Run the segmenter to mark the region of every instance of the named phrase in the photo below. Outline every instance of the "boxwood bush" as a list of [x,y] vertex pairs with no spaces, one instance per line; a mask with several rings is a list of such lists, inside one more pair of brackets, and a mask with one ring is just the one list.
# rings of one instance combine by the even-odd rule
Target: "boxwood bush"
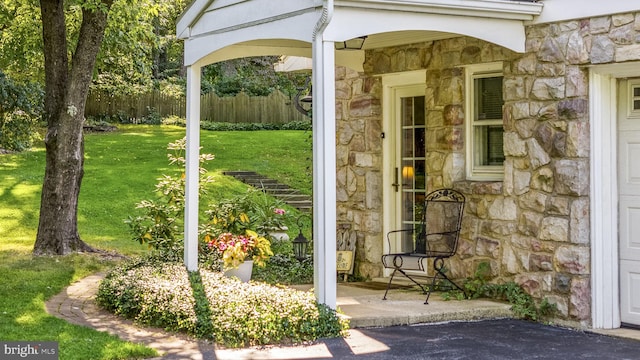
[[143,258],[130,261],[110,271],[100,285],[97,296],[98,304],[116,314],[132,319],[140,324],[161,327],[168,330],[184,332],[198,338],[209,339],[226,347],[302,342],[321,338],[342,336],[349,323],[335,311],[317,302],[312,293],[256,282],[243,283],[237,280],[224,277],[222,273],[205,270],[189,273],[181,263],[164,263]]

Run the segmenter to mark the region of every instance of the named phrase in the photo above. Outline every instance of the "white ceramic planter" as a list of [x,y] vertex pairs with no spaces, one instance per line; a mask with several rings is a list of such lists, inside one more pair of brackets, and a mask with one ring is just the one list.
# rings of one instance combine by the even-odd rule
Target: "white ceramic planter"
[[273,229],[268,232],[269,235],[273,241],[288,241],[290,238],[288,234],[287,235],[288,227],[284,226],[284,227],[276,229]]
[[226,270],[224,273],[226,277],[236,277],[243,282],[247,282],[251,279],[253,264],[253,260],[247,260],[240,264],[238,268]]

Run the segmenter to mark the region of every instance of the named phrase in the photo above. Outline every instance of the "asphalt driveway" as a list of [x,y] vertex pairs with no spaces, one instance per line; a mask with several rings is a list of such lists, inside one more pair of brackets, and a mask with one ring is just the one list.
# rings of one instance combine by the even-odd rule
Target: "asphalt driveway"
[[218,350],[213,353],[204,354],[206,359],[368,359],[374,360],[415,359],[496,359],[558,359],[562,360],[575,359],[613,359],[617,360],[630,359],[640,359],[640,341],[620,338],[556,327],[525,321],[509,319],[469,322],[454,322],[438,324],[359,329],[353,329],[351,338],[344,339],[326,339],[314,345],[274,348],[259,348],[236,350]]

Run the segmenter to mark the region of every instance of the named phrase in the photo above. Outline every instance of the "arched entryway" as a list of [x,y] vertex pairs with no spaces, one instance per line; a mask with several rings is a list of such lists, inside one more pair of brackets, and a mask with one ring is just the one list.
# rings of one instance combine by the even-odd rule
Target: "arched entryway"
[[530,20],[542,11],[542,4],[528,2],[467,0],[462,5],[459,1],[449,0],[435,2],[295,0],[273,2],[273,0],[225,1],[195,0],[178,22],[177,36],[185,41],[185,63],[187,69],[187,176],[185,226],[185,263],[190,270],[197,269],[198,187],[199,110],[200,69],[213,62],[232,58],[256,55],[282,55],[311,56],[313,63],[313,110],[314,236],[315,292],[320,302],[334,308],[336,304],[336,233],[336,167],[335,64],[343,64],[359,71],[364,58],[363,50],[337,51],[334,43],[368,35],[364,49],[368,49],[466,35],[485,40],[515,51],[524,51],[525,44],[524,21]]

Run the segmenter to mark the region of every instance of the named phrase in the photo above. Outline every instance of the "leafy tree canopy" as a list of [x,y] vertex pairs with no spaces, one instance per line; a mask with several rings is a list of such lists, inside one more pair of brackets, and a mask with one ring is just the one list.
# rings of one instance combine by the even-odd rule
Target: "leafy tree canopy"
[[[179,15],[188,4],[188,0],[116,0],[109,11],[109,21],[94,73],[94,87],[100,89],[122,94],[134,93],[150,89],[154,84],[154,80],[162,80],[180,73],[182,54],[182,43],[175,38],[175,24]],[[44,83],[44,66],[41,13],[38,0],[0,0],[0,66],[8,76],[17,81]],[[68,35],[68,51],[70,59],[77,42],[80,27],[82,7],[99,6],[90,1],[73,0],[65,2],[65,11]]]
[[[182,63],[183,53],[183,43],[175,37],[176,21],[191,0],[115,0],[109,12],[109,21],[95,68],[92,89],[104,91],[114,94],[129,95],[148,91],[155,88],[171,95],[184,95],[186,84]],[[0,67],[8,77],[17,82],[33,82],[44,84],[44,65],[41,17],[38,0],[0,0]],[[231,60],[207,66],[203,71],[203,93],[214,92],[220,96],[233,96],[240,92],[253,96],[264,96],[277,89],[292,96],[304,82],[305,75],[277,73],[273,70],[273,64],[278,60],[278,56],[263,56]],[[82,7],[92,6],[95,0],[69,0],[64,2],[68,33],[68,53],[70,59],[76,46],[81,20]]]

